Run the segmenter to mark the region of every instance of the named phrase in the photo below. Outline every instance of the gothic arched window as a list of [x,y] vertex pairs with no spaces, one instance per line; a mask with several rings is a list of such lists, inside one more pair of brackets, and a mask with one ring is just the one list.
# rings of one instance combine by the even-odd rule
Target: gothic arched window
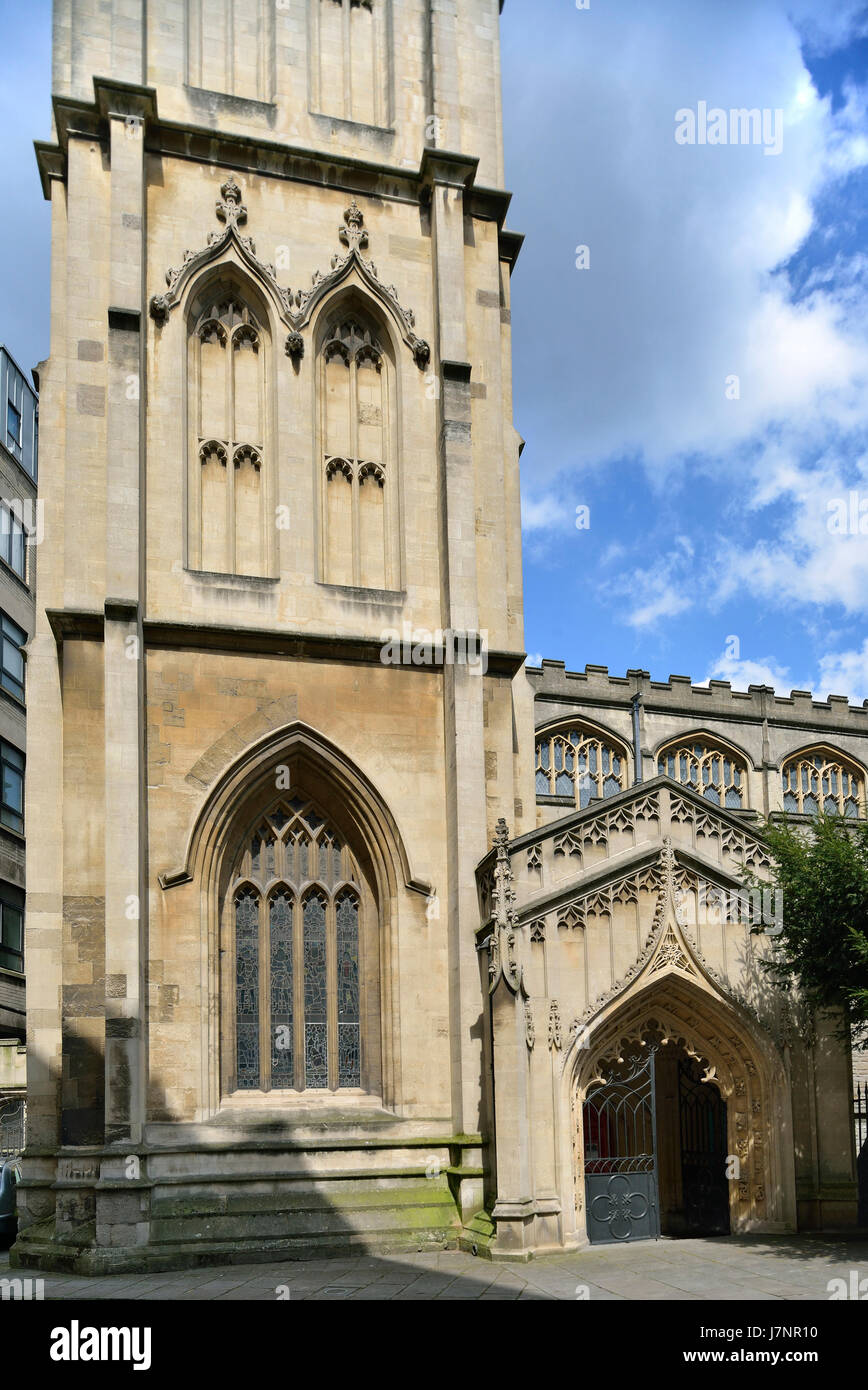
[[691,738],[674,742],[658,752],[658,772],[692,788],[714,804],[729,809],[743,809],[747,804],[747,762],[734,752],[701,740]]
[[617,740],[580,724],[572,724],[538,736],[536,743],[536,792],[538,797],[572,798],[579,809],[588,805],[591,800],[614,795],[626,786],[627,762],[625,749]]
[[366,125],[381,127],[388,125],[389,117],[385,75],[388,69],[386,50],[388,35],[387,0],[312,0],[311,13],[314,30],[312,37],[312,76],[313,82],[312,109],[323,114]]
[[863,773],[843,755],[829,749],[815,749],[798,753],[784,762],[782,769],[783,810],[793,813],[817,815],[821,812],[855,818],[864,816],[865,789]]
[[327,583],[375,589],[392,589],[398,586],[398,562],[394,522],[396,478],[393,460],[392,365],[383,335],[362,315],[346,312],[328,325],[320,350],[319,383],[321,393],[323,577]]
[[202,294],[191,317],[190,340],[191,426],[188,547],[191,569],[263,577],[269,570],[266,512],[268,331],[263,315],[254,310],[237,288],[217,286]]
[[355,857],[333,827],[309,802],[296,798],[281,801],[253,830],[237,860],[230,889],[229,927],[234,936],[234,1058],[230,1065],[229,1090],[359,1090],[369,1069],[363,1053],[362,1023],[366,1013],[363,920],[364,886]]

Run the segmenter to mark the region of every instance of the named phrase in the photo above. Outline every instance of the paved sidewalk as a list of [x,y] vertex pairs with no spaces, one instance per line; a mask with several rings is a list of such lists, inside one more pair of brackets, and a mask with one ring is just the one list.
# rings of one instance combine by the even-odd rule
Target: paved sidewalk
[[[45,1300],[85,1300],[123,1298],[155,1300],[278,1300],[383,1300],[478,1299],[593,1300],[830,1300],[829,1281],[837,1277],[851,1287],[851,1271],[868,1280],[868,1240],[825,1237],[779,1237],[758,1236],[670,1240],[590,1248],[577,1253],[540,1258],[526,1265],[498,1264],[450,1250],[433,1253],[215,1267],[193,1271],[121,1275],[97,1279],[45,1275]],[[29,1271],[8,1271],[8,1254],[0,1252],[0,1277],[28,1276]]]

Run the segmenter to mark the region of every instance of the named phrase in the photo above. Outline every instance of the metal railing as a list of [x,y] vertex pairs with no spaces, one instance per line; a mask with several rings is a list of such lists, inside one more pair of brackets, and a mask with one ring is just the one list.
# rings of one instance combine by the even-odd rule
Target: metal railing
[[0,1103],[0,1161],[20,1155],[25,1145],[26,1121],[26,1102],[22,1099],[15,1099]]

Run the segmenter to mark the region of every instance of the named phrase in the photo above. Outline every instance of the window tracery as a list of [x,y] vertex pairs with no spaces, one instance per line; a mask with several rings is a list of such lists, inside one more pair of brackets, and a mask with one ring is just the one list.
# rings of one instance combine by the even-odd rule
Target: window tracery
[[265,482],[267,411],[266,387],[268,331],[265,325],[236,288],[215,287],[192,318],[190,337],[193,436],[189,494],[189,549],[191,568],[214,572],[261,576],[268,571],[265,519]]
[[235,866],[230,893],[234,934],[235,1024],[235,1058],[230,1090],[319,1090],[358,1089],[362,1084],[361,879],[351,850],[311,803],[296,798],[279,802],[249,836]]
[[390,358],[375,327],[358,314],[344,314],[328,328],[320,354],[321,423],[323,446],[324,577],[329,583],[375,589],[395,588],[397,583],[396,539],[393,526],[395,481],[393,460],[392,379]]
[[591,800],[611,796],[624,789],[626,785],[627,764],[625,750],[616,740],[578,724],[548,732],[536,740],[536,796],[571,797],[580,810],[588,805]]
[[729,810],[743,810],[747,803],[747,761],[727,749],[718,747],[703,739],[690,738],[675,742],[658,752],[657,771],[694,790],[716,805]]
[[853,818],[864,816],[865,789],[863,775],[844,756],[831,750],[816,749],[797,754],[785,761],[782,770],[782,789],[784,810],[793,813],[817,815],[821,812]]
[[714,804],[729,809],[743,809],[747,804],[747,769],[745,760],[734,753],[701,739],[692,739],[676,742],[661,750],[658,755],[658,774],[666,775],[696,791]]

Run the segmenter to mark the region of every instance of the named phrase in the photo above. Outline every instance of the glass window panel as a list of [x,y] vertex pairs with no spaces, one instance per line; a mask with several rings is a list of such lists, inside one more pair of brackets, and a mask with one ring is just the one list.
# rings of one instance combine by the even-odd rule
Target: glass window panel
[[270,954],[271,976],[270,990],[272,1050],[271,1069],[272,1087],[292,1088],[294,1083],[293,990],[293,904],[289,893],[279,893],[272,898],[270,906]]
[[536,791],[538,795],[548,795],[550,792],[550,788],[548,776],[544,771],[538,770],[536,774]]
[[265,877],[266,881],[273,879],[276,875],[275,856],[275,839],[269,838],[265,843]]
[[19,577],[24,578],[25,574],[25,549],[24,532],[21,523],[16,520],[13,525],[12,535],[11,564],[12,568]]
[[305,1086],[309,1088],[326,1088],[328,1083],[327,1024],[327,967],[325,902],[319,894],[313,894],[306,899],[303,909],[304,977]]
[[23,912],[2,902],[2,941],[4,946],[15,952],[20,953],[23,949]]
[[336,911],[337,925],[337,975],[339,1039],[338,1086],[357,1087],[361,1085],[359,1028],[360,1022],[358,903],[347,893],[338,902]]
[[259,900],[257,895],[247,892],[240,895],[236,902],[236,1021],[237,1043],[237,1086],[241,1089],[258,1089],[260,1084],[259,1043]]

